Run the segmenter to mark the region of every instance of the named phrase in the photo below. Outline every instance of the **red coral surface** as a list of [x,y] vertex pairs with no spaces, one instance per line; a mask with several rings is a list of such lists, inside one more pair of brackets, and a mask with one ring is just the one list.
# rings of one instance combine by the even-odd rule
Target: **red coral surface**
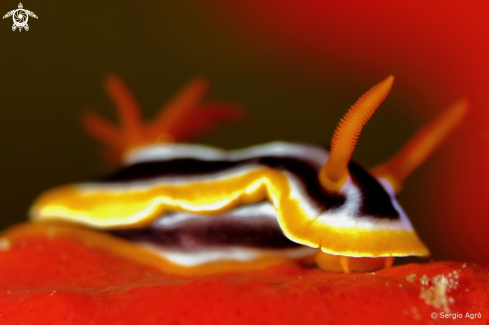
[[444,316],[458,317],[455,323],[484,324],[489,320],[489,267],[453,262],[441,262],[426,264],[411,264],[371,273],[341,274],[289,265],[272,267],[262,270],[194,277],[167,275],[149,266],[141,265],[72,239],[60,237],[27,236],[13,242],[2,239],[0,257],[0,324],[241,324],[419,324],[447,324],[453,321]]

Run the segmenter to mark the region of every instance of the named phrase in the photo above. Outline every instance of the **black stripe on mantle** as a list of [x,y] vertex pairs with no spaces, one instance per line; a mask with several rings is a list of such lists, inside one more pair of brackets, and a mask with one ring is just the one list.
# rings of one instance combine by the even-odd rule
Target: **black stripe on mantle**
[[228,247],[233,246],[248,247],[266,249],[285,249],[301,247],[302,246],[289,240],[283,233],[276,220],[265,217],[259,218],[239,218],[227,219],[222,217],[226,214],[222,214],[218,217],[209,216],[203,217],[197,217],[170,227],[162,227],[155,224],[142,228],[133,229],[113,230],[109,231],[110,234],[133,242],[144,242],[154,244],[163,248],[194,249],[213,247]]
[[[340,207],[346,200],[345,196],[341,194],[328,192],[320,185],[318,177],[318,170],[309,163],[296,157],[278,156],[262,156],[236,161],[213,161],[190,158],[181,158],[162,161],[154,161],[137,163],[124,168],[109,176],[98,180],[97,183],[108,184],[114,183],[144,181],[157,178],[195,176],[207,176],[212,177],[215,173],[222,172],[248,165],[255,165],[269,167],[279,170],[286,171],[294,175],[301,185],[305,193],[318,208],[323,211]],[[388,194],[379,182],[357,163],[350,161],[348,168],[353,183],[359,187],[362,197],[359,217],[366,216],[382,219],[396,220],[400,218],[399,214],[394,207]]]

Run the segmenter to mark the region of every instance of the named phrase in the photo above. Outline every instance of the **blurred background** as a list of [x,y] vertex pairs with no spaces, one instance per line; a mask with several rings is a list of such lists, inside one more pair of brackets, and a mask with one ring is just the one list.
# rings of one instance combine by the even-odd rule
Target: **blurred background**
[[[80,114],[89,107],[115,122],[114,107],[101,84],[108,73],[118,74],[135,94],[142,108],[144,118],[149,119],[193,77],[204,76],[211,80],[213,87],[207,98],[238,104],[246,110],[246,120],[239,124],[228,124],[198,142],[230,149],[276,140],[329,144],[337,122],[350,106],[369,88],[390,74],[397,77],[392,92],[362,133],[353,157],[367,167],[372,167],[390,157],[419,129],[460,97],[466,97],[472,106],[468,118],[439,151],[406,181],[400,200],[421,237],[430,248],[436,260],[458,260],[489,265],[488,216],[489,188],[489,102],[487,77],[489,73],[489,6],[487,1],[449,2],[399,1],[260,0],[198,0],[121,2],[87,0],[82,2],[42,1],[23,2],[24,8],[33,11],[40,19],[29,18],[30,31],[12,32],[12,18],[0,20],[0,171],[0,228],[26,220],[29,205],[40,192],[53,186],[90,179],[110,171],[101,158],[101,146],[86,135],[80,124]],[[19,5],[13,1],[1,1],[0,10],[2,16]]]

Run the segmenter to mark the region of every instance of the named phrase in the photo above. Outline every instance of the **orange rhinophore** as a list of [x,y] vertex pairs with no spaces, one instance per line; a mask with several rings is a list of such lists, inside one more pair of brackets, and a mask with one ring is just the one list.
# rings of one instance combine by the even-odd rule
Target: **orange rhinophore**
[[[104,233],[95,240],[112,251],[118,247],[121,238],[151,253],[143,258],[170,273],[198,274],[257,268],[283,262],[306,263],[314,260],[324,270],[348,272],[372,270],[391,267],[395,257],[410,256],[429,256],[429,250],[419,238],[395,196],[406,176],[429,156],[433,151],[460,122],[468,107],[463,100],[425,128],[393,159],[370,172],[350,159],[361,129],[390,91],[394,78],[390,76],[367,92],[347,113],[336,130],[331,151],[319,146],[279,142],[254,146],[243,150],[226,151],[200,145],[180,144],[170,146],[154,142],[161,132],[168,132],[178,141],[199,133],[219,119],[235,117],[235,111],[227,108],[195,108],[206,89],[206,83],[200,80],[190,84],[155,121],[143,127],[134,101],[119,81],[113,77],[108,79],[107,86],[120,111],[121,129],[114,127],[94,115],[85,119],[91,133],[104,141],[111,150],[125,153],[124,167],[108,177],[90,182],[59,187],[42,194],[31,207],[30,215],[33,222],[58,221],[89,227]],[[59,231],[76,234],[84,238],[94,232]],[[126,253],[134,251],[123,246]],[[114,244],[106,243],[113,238]]]
[[405,179],[420,165],[439,147],[460,123],[466,115],[468,109],[468,105],[467,101],[462,99],[457,102],[446,111],[416,134],[402,149],[399,153],[387,162],[371,170],[373,175],[384,178],[390,182],[396,193],[399,192]]
[[381,104],[390,91],[394,80],[394,76],[390,76],[374,87],[360,98],[357,102],[347,113],[341,121],[334,134],[332,142],[330,156],[327,162],[322,168],[319,176],[322,185],[329,190],[335,191],[339,191],[347,179],[348,173],[348,164],[356,144],[358,138],[363,127],[371,117],[380,104]]

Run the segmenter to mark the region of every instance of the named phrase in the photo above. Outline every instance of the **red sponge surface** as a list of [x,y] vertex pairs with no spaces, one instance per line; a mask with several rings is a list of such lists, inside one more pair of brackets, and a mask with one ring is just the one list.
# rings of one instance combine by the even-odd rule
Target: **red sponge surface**
[[195,324],[281,324],[450,324],[455,316],[457,324],[485,324],[489,319],[489,267],[455,262],[440,262],[421,265],[412,264],[370,273],[344,274],[324,272],[319,269],[288,265],[270,267],[262,270],[209,275],[196,277],[186,277],[164,274],[156,269],[109,253],[103,250],[69,238],[38,236],[28,236],[10,243],[5,238],[0,240],[0,324],[170,324],[174,325]]

